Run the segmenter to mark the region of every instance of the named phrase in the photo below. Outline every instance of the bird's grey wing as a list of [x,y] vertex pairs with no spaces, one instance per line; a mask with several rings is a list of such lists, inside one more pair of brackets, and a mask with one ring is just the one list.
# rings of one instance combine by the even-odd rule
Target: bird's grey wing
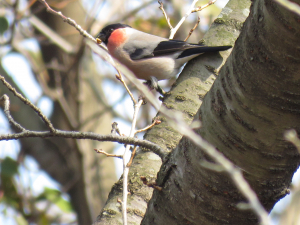
[[130,58],[133,60],[137,60],[141,59],[150,58],[154,57],[154,56],[153,52],[149,49],[145,47],[141,48],[137,47],[135,48],[131,48],[130,50],[126,49],[125,49],[129,54]]

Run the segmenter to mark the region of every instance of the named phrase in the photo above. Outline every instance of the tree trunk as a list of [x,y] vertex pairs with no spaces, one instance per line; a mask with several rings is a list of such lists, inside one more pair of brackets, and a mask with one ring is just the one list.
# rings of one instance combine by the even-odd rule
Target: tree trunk
[[[284,140],[283,134],[286,129],[295,129],[299,134],[300,130],[299,114],[300,110],[300,92],[299,88],[300,73],[300,18],[272,0],[253,1],[250,14],[244,25],[241,33],[230,56],[220,72],[219,76],[206,96],[200,109],[193,119],[202,121],[202,126],[195,131],[212,144],[239,168],[243,171],[244,176],[258,196],[266,210],[270,211],[276,202],[287,194],[291,179],[299,164],[299,154],[293,145]],[[240,224],[247,225],[259,223],[257,217],[251,210],[239,210],[236,204],[247,201],[232,183],[228,174],[215,172],[201,166],[199,162],[206,160],[211,162],[210,158],[187,137],[183,137],[176,149],[172,152],[168,160],[162,166],[156,183],[164,189],[160,191],[155,191],[150,202],[142,224]]]
[[[189,62],[172,88],[170,94],[165,99],[163,104],[171,110],[182,112],[185,116],[185,122],[191,123],[201,104],[204,96],[211,86],[216,76],[217,71],[224,62],[224,58],[228,57],[228,52],[221,52],[222,58],[219,53],[209,54],[202,55],[196,59]],[[149,180],[155,180],[162,163],[159,157],[146,149],[139,149],[130,169],[129,176],[129,190],[127,211],[128,215],[128,224],[140,224],[145,214],[148,202],[151,198],[153,190],[142,183],[139,176],[144,176]],[[207,45],[224,45],[233,44],[239,34],[241,26],[247,16],[244,11],[248,9],[250,5],[250,1],[231,1],[222,12],[222,19],[218,19],[217,23],[214,24],[204,38]],[[162,123],[154,127],[146,134],[144,138],[158,144],[168,153],[175,149],[182,137],[180,133],[172,128],[168,123],[166,119],[158,113]],[[121,206],[117,202],[117,198],[122,199],[122,177],[114,186],[111,191],[105,206],[93,225],[108,224],[122,224]]]

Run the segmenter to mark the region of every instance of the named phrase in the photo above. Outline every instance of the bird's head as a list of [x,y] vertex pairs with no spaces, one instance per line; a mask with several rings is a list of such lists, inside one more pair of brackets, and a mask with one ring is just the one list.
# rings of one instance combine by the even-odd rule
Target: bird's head
[[102,29],[98,35],[95,37],[99,39],[107,45],[108,41],[108,40],[111,35],[115,30],[124,28],[128,27],[131,28],[130,26],[125,24],[117,23],[118,24],[113,24],[109,25]]

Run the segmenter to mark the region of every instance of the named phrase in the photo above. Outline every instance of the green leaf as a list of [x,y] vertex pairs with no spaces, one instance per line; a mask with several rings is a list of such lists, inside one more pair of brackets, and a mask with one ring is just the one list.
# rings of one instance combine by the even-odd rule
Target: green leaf
[[2,17],[1,15],[0,20],[0,35],[2,35],[9,27],[9,23],[6,17]]
[[1,186],[2,190],[4,193],[3,197],[1,198],[1,202],[3,202],[17,210],[19,210],[20,204],[19,204],[21,200],[17,192],[13,179],[13,177],[5,176],[4,177],[1,173]]
[[17,162],[11,158],[9,157],[5,157],[7,158],[4,158],[1,164],[1,175],[2,175],[6,176],[11,177],[16,174],[17,174],[18,170],[18,162]]
[[51,224],[50,218],[44,213],[40,213],[42,214],[39,214],[37,225],[38,223],[38,225]]
[[46,187],[43,193],[37,197],[37,200],[45,200],[45,199],[51,202],[57,206],[64,212],[72,212],[73,210],[71,205],[70,202],[66,201],[61,195],[62,193],[59,191],[55,189],[53,189]]
[[29,224],[26,220],[22,215],[18,215],[15,219],[18,225],[28,225]]
[[63,212],[68,213],[66,212],[71,212],[73,211],[72,206],[70,203],[70,202],[67,201],[61,197],[60,197],[58,201],[55,202],[55,203]]

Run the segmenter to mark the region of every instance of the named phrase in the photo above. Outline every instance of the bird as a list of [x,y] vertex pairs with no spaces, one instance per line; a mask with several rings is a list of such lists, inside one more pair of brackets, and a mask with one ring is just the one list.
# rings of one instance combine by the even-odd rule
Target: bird
[[216,52],[230,49],[233,46],[206,46],[202,44],[193,44],[179,40],[171,40],[150,34],[137,30],[126,24],[117,23],[108,25],[102,29],[96,37],[98,39],[106,45],[110,55],[131,70],[136,77],[147,81],[151,81],[154,83],[160,80],[169,79],[177,75],[180,71],[182,66],[190,60],[206,52]]

